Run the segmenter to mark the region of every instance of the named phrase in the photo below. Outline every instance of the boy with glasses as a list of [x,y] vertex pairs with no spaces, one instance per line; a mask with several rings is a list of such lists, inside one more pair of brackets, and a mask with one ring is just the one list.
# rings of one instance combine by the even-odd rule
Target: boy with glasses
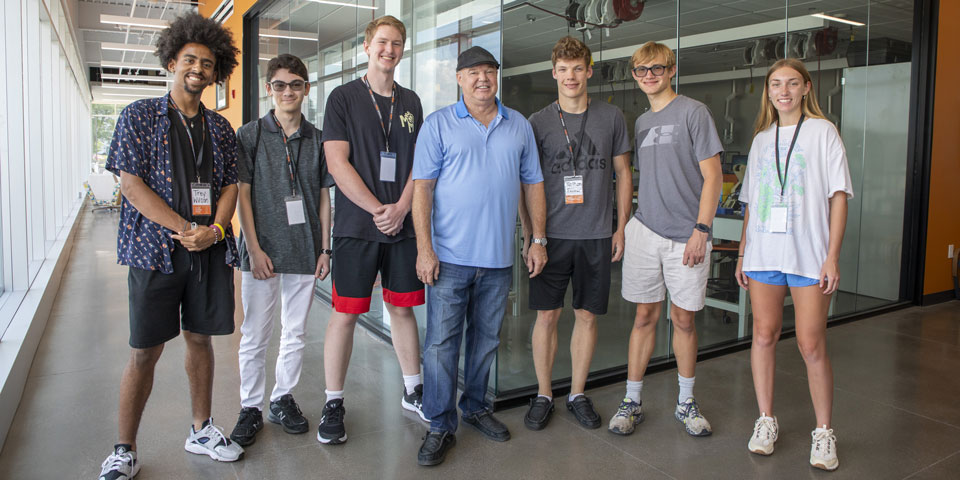
[[324,279],[330,274],[330,204],[329,189],[334,183],[327,171],[320,141],[322,132],[303,117],[300,107],[310,90],[307,68],[299,58],[287,53],[269,60],[265,88],[276,106],[260,119],[238,129],[239,215],[242,231],[239,242],[241,269],[241,297],[244,313],[239,350],[241,413],[230,438],[242,446],[251,445],[263,424],[261,411],[265,390],[265,354],[272,334],[276,308],[280,300],[282,326],[279,352],[275,370],[276,382],[270,396],[268,420],[281,426],[285,432],[293,434],[306,433],[309,427],[291,393],[300,378],[308,314],[312,304],[315,279]]
[[622,287],[622,297],[638,305],[629,343],[627,392],[608,428],[612,433],[629,435],[643,419],[641,400],[643,376],[655,347],[656,326],[665,294],[669,292],[671,302],[670,319],[673,324],[673,347],[678,367],[679,397],[674,413],[690,435],[703,436],[712,434],[711,426],[701,413],[693,393],[697,346],[694,316],[704,305],[711,247],[711,226],[721,190],[722,176],[720,158],[722,147],[709,111],[702,103],[675,93],[670,84],[677,71],[674,52],[665,45],[647,41],[632,56],[633,76],[648,98],[651,108],[637,119],[635,127],[636,170],[638,174],[637,211],[626,227]]

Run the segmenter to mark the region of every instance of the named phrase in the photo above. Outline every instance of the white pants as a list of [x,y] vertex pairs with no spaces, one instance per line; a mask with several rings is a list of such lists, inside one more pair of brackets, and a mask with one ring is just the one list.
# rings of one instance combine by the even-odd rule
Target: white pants
[[244,319],[240,329],[242,336],[239,347],[241,406],[263,409],[265,386],[265,355],[272,333],[278,297],[282,300],[281,320],[282,326],[279,353],[275,370],[276,382],[270,397],[270,401],[275,401],[292,390],[297,384],[301,375],[303,350],[305,345],[306,322],[313,298],[315,280],[313,275],[281,274],[267,280],[256,280],[251,272],[241,272],[242,277],[241,292]]

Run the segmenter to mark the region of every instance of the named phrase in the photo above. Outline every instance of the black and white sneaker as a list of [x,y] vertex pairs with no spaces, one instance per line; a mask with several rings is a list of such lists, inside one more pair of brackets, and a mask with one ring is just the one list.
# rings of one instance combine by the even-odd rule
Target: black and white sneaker
[[113,452],[106,458],[102,464],[99,480],[127,480],[131,479],[137,475],[140,469],[140,465],[137,459],[137,455],[135,451],[131,451],[129,445],[117,444]]
[[307,419],[303,416],[301,411],[291,394],[285,394],[276,401],[270,403],[268,416],[268,420],[273,423],[281,425],[286,433],[295,434],[306,433],[309,429]]
[[342,444],[347,440],[347,436],[344,425],[345,408],[343,406],[343,399],[335,399],[327,402],[323,409],[317,436],[318,441],[323,444]]
[[429,423],[429,419],[425,415],[423,411],[422,400],[423,392],[423,385],[421,383],[415,387],[413,392],[408,394],[406,391],[405,386],[401,404],[402,408],[417,413],[422,420]]
[[254,407],[243,407],[239,413],[239,417],[234,429],[230,435],[230,439],[243,447],[251,445],[255,442],[255,436],[263,427],[263,421],[261,411]]

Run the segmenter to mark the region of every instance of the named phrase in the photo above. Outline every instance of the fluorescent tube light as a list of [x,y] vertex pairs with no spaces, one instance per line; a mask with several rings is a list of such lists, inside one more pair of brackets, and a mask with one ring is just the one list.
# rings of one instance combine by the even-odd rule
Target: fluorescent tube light
[[110,74],[102,74],[101,78],[105,80],[134,81],[162,82],[173,83],[174,81],[173,77],[142,75],[132,75]]
[[278,38],[318,42],[317,33],[309,32],[303,32],[265,29],[260,29],[259,34],[260,37]]
[[162,87],[140,86],[116,85],[110,85],[102,84],[101,88],[105,89],[114,90],[127,90],[138,91],[161,92],[166,92],[168,88]]
[[341,6],[352,7],[362,9],[376,10],[377,9],[376,5],[372,6],[358,5],[353,3],[343,2],[331,0],[308,0],[316,3],[332,5]]
[[165,68],[157,64],[142,64],[127,62],[117,62],[103,61],[101,63],[101,67],[121,68],[129,69],[148,70],[165,71]]
[[148,29],[162,30],[168,28],[169,24],[167,20],[122,16],[116,15],[100,14],[100,22],[106,24],[110,24],[143,28]]
[[815,14],[811,14],[812,17],[814,17],[841,23],[856,26],[863,26],[866,24],[859,22],[845,19],[833,16],[827,15],[823,13],[817,13]]
[[127,51],[153,53],[156,47],[152,45],[147,45],[129,44],[106,42],[101,42],[101,49],[104,50]]

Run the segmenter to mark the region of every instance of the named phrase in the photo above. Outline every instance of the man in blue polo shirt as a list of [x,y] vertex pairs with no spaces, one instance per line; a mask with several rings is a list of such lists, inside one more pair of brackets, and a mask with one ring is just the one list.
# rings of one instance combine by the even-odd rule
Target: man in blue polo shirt
[[503,106],[496,99],[499,62],[485,49],[473,46],[458,56],[457,81],[463,93],[461,100],[430,115],[423,123],[416,146],[413,170],[414,188],[413,214],[417,240],[417,275],[427,286],[427,327],[423,358],[424,370],[423,408],[432,423],[417,456],[419,465],[442,464],[448,449],[454,445],[457,426],[456,395],[461,338],[467,321],[464,372],[464,391],[459,403],[463,420],[496,442],[510,439],[508,428],[491,415],[491,405],[485,399],[490,367],[499,343],[499,334],[511,281],[517,208],[522,186],[531,220],[534,238],[525,263],[534,278],[546,265],[545,198],[535,136],[529,122],[518,112]]

